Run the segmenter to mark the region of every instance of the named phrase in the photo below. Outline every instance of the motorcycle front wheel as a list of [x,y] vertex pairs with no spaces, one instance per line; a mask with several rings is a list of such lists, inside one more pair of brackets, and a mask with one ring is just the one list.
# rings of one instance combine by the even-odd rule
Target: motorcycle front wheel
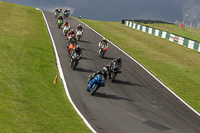
[[105,57],[104,56],[105,52],[104,50],[101,50],[101,58]]
[[92,89],[90,93],[92,95],[94,95],[96,91],[97,91],[99,87],[96,85],[95,87],[93,84]]
[[76,60],[75,62],[74,60],[73,68],[72,69],[74,70],[77,64]]
[[113,82],[117,74],[118,73],[113,73],[115,72],[111,73],[111,82]]

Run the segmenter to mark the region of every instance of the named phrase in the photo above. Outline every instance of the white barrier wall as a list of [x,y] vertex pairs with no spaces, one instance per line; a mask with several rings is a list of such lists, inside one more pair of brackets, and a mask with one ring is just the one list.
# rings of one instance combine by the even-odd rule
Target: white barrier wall
[[146,26],[142,25],[129,21],[125,21],[124,25],[125,23],[125,25],[137,30],[140,30],[147,33],[152,34],[159,37],[166,39],[168,39],[168,40],[179,44],[189,48],[192,49],[196,50],[196,51],[200,52],[200,43],[196,41],[192,40],[189,40],[186,38],[172,34],[165,31],[163,31],[156,29]]

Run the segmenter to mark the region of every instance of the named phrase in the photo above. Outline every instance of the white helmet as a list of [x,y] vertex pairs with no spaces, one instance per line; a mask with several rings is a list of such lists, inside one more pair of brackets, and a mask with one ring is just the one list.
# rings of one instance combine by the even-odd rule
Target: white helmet
[[76,45],[77,50],[79,47],[80,49],[80,45]]
[[103,72],[107,72],[107,68],[105,67],[103,67]]

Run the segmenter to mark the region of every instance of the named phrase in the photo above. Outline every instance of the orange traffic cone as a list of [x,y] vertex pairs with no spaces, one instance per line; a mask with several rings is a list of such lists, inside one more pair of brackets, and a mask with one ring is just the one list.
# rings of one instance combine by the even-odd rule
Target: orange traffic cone
[[56,75],[56,76],[53,83],[56,84],[57,84],[58,75]]

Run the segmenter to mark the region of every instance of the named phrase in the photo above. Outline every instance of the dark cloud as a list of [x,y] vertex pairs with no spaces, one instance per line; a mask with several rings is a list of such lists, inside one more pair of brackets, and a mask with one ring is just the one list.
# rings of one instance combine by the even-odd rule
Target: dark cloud
[[188,23],[192,21],[194,16],[196,16],[196,20],[195,18],[196,24],[199,20],[200,16],[200,1],[198,0],[50,0],[2,0],[5,1],[29,6],[38,7],[46,10],[53,11],[56,7],[69,8],[74,11],[73,12],[73,16],[78,17],[78,16],[82,16],[85,18],[89,19],[93,19],[107,21],[120,21],[123,19],[152,19],[161,20],[169,22],[174,22],[175,20],[182,21],[186,13],[189,16],[184,20]]

